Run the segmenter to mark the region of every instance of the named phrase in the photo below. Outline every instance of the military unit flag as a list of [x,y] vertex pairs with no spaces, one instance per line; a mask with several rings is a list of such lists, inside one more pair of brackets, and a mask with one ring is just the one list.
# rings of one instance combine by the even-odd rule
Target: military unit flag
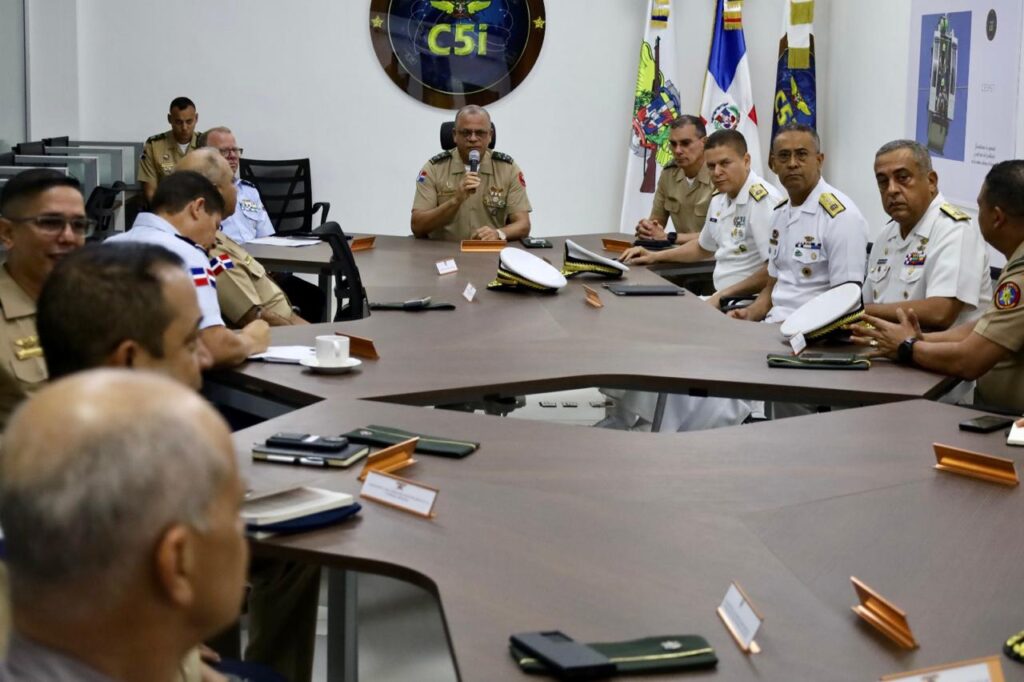
[[816,128],[816,89],[813,26],[814,0],[787,0],[783,23],[783,32],[780,41],[776,85],[774,101],[773,138],[779,127],[794,122],[805,124]]

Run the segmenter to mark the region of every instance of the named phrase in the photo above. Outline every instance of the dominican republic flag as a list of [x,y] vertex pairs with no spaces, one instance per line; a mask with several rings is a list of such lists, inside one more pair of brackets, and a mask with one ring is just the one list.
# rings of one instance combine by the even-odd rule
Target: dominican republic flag
[[816,88],[813,25],[814,0],[787,0],[783,21],[782,36],[780,40],[772,132],[773,138],[779,127],[792,122],[797,122],[816,128]]
[[707,75],[705,80],[701,108],[701,115],[705,122],[708,134],[724,128],[737,129],[745,136],[751,160],[751,171],[762,176],[759,139],[757,128],[757,116],[753,100],[748,60],[742,24],[742,0],[718,0]]
[[648,0],[644,24],[644,34],[639,46],[639,61],[630,128],[632,133],[627,154],[627,166],[620,224],[620,231],[632,234],[638,221],[650,215],[657,183],[661,170],[673,157],[668,143],[670,122],[681,115],[679,91],[670,79],[677,71],[675,36],[671,18],[671,0]]
[[235,267],[233,262],[229,255],[225,253],[222,253],[217,256],[210,259],[210,271],[214,276],[218,276],[227,270]]
[[205,268],[190,268],[190,272],[194,286],[196,287],[209,286],[211,285],[211,279],[209,275],[209,271]]

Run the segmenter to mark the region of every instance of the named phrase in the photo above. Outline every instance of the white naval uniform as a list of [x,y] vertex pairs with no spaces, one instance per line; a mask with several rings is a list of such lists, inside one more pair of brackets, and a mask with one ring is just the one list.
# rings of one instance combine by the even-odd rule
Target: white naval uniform
[[868,273],[863,292],[864,302],[886,304],[937,297],[957,299],[964,304],[953,326],[978,319],[992,297],[992,287],[987,250],[980,231],[967,214],[946,202],[940,193],[934,198],[926,212],[904,239],[901,235],[899,224],[894,221],[887,225],[874,244],[868,260]]
[[712,196],[706,221],[698,237],[698,243],[701,248],[715,254],[715,264],[713,275],[715,290],[721,290],[745,279],[757,271],[768,258],[770,227],[775,208],[784,197],[780,191],[751,171],[734,199],[723,193]]
[[173,252],[183,260],[185,269],[195,286],[202,318],[200,329],[216,326],[225,326],[222,319],[215,286],[215,277],[210,268],[209,258],[204,249],[179,233],[173,225],[155,214],[145,212],[138,214],[131,230],[108,238],[110,242],[139,242],[159,245]]
[[275,231],[256,186],[246,180],[234,179],[237,190],[237,200],[235,210],[233,214],[221,222],[221,229],[238,244],[243,244],[254,239],[274,235]]
[[844,282],[864,283],[868,233],[866,221],[851,199],[830,185],[822,177],[801,206],[793,206],[787,202],[777,207],[773,217],[769,242],[769,275],[777,280],[772,293],[772,308],[765,320],[770,323],[782,322],[795,310],[814,297]]

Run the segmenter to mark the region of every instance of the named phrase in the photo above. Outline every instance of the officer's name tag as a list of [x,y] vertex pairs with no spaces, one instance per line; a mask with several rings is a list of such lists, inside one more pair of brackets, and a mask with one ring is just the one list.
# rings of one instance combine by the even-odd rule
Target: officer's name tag
[[435,516],[434,508],[439,491],[435,489],[392,475],[377,471],[371,471],[367,475],[360,493],[362,497],[420,516],[430,518]]
[[799,355],[807,346],[806,339],[802,333],[799,333],[792,337],[789,342],[795,355]]
[[745,652],[759,654],[760,648],[754,639],[763,621],[738,583],[732,582],[721,604],[716,611],[739,646]]
[[436,262],[436,267],[439,275],[451,274],[452,273],[457,272],[458,268],[455,260],[451,258],[442,260]]
[[882,682],[898,681],[903,682],[1004,682],[1005,677],[999,656],[990,656],[982,658],[965,661],[913,671],[888,675],[881,677]]
[[472,302],[474,299],[476,292],[476,288],[470,283],[468,283],[462,295],[467,301]]

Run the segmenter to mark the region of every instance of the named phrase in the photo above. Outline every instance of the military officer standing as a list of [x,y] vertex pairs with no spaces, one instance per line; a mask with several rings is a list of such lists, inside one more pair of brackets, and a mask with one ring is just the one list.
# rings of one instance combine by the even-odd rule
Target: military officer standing
[[979,320],[960,325],[946,331],[923,333],[914,310],[897,312],[898,322],[894,323],[869,315],[864,320],[873,326],[857,325],[853,342],[872,347],[874,355],[883,355],[904,363],[968,380],[976,379],[975,404],[1010,410],[1019,414],[1024,412],[1024,309],[1021,296],[1024,289],[1024,159],[999,162],[988,173],[978,196],[978,223],[984,240],[1006,257],[1007,263],[997,283],[991,303]]
[[0,312],[3,318],[0,328],[0,369],[15,380],[1,382],[4,388],[0,396],[0,431],[16,404],[43,385],[47,378],[47,370],[36,328],[36,302],[45,280],[60,259],[82,246],[93,224],[86,216],[78,180],[49,169],[34,169],[22,172],[8,181],[0,195],[0,239],[7,251],[7,260],[0,268]]
[[[468,239],[493,240],[516,240],[530,235],[530,207],[524,174],[509,155],[488,150],[491,138],[491,121],[489,113],[479,106],[467,105],[456,114],[454,137],[456,148],[436,155],[423,167],[417,179],[410,227],[416,237],[456,241]],[[480,154],[479,172],[470,172],[470,151]]]
[[881,147],[875,157],[875,172],[884,210],[892,219],[875,241],[868,262],[868,274],[863,292],[867,313],[895,322],[897,309],[913,309],[922,327],[936,331],[977,319],[991,297],[992,289],[987,250],[980,232],[972,223],[970,216],[944,200],[937,186],[938,177],[932,166],[928,151],[915,140],[896,140]]
[[178,97],[171,102],[167,119],[171,126],[171,130],[150,137],[146,141],[138,168],[137,179],[142,186],[146,203],[150,201],[160,180],[173,172],[176,165],[190,150],[197,147],[197,136],[195,129],[198,117],[194,103],[186,97]]
[[[704,149],[706,129],[700,118],[690,115],[684,115],[670,122],[669,142],[674,159],[661,171],[650,218],[640,220],[636,228],[636,238],[649,240],[667,240],[679,244],[694,240],[704,225],[714,188],[710,174],[705,164]],[[670,216],[672,221],[673,231],[665,230]]]
[[768,282],[751,306],[728,313],[733,318],[754,321],[783,322],[790,313],[815,296],[844,282],[863,283],[866,263],[867,223],[851,199],[827,183],[820,175],[824,156],[820,150],[820,140],[814,128],[801,124],[791,124],[780,128],[772,144],[775,169],[789,196],[775,208],[769,238]]

